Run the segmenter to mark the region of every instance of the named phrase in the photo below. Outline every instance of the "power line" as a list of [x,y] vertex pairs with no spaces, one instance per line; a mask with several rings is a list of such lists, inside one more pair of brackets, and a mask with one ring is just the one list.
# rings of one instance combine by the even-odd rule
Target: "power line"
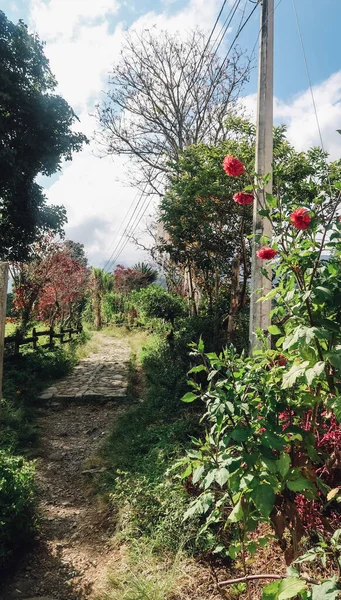
[[[325,154],[325,149],[323,141],[321,129],[317,109],[313,89],[312,82],[309,69],[308,62],[303,39],[301,28],[296,6],[295,0],[292,0],[294,13],[295,15],[300,42],[304,60],[307,77],[309,85],[316,122],[321,145],[322,150]],[[331,183],[328,165],[326,163],[327,169],[327,176],[330,189],[331,198],[333,196]]]
[[[108,249],[108,252],[110,252],[115,242],[115,240],[118,236],[123,227],[126,220],[137,198],[138,194],[138,192],[137,192],[126,213],[115,235],[115,236],[111,242]],[[103,268],[104,269],[106,269],[107,264],[108,265],[112,258],[115,252],[115,248],[111,254],[109,258],[106,262]]]
[[[237,32],[219,69],[218,76],[219,76],[224,65],[228,57],[230,52],[242,31],[250,19],[257,8],[258,3],[257,3],[245,21],[239,25]],[[144,204],[135,218],[135,220],[131,227],[130,234],[134,233],[139,224],[148,208],[150,204],[151,199],[146,206]],[[112,266],[115,263],[125,248],[129,241],[129,237],[117,252],[115,257],[111,262],[110,260]],[[135,211],[134,212],[126,228],[124,233],[121,238],[121,243],[125,233],[126,233]],[[238,7],[241,1],[242,0],[238,0]],[[120,242],[116,247],[118,248],[121,244]],[[142,192],[139,203],[141,199],[143,194]],[[144,212],[141,214],[142,210]],[[139,219],[140,213],[141,215]]]

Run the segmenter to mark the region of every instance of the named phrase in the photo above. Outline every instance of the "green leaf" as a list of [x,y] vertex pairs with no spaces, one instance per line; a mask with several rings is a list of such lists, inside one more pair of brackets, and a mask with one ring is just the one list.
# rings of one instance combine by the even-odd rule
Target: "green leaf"
[[228,518],[227,519],[228,522],[233,523],[239,522],[243,517],[243,509],[241,499],[240,499],[236,505],[235,505]]
[[327,581],[322,584],[318,585],[313,585],[311,589],[312,591],[312,600],[337,600],[340,596],[340,591],[337,587],[336,578]]
[[195,401],[198,397],[197,395],[192,392],[189,392],[185,394],[181,399],[183,402],[188,403]]
[[202,338],[201,336],[198,344],[198,351],[199,353],[203,353],[204,351],[204,343]]
[[229,478],[230,475],[228,470],[225,468],[220,468],[219,470],[218,468],[215,474],[215,480],[222,488]]
[[298,364],[294,364],[289,371],[284,373],[283,378],[282,385],[282,389],[287,389],[293,387],[297,379],[305,374],[306,369],[309,364],[309,361],[305,361]]
[[273,508],[275,498],[275,494],[273,488],[267,483],[263,483],[258,486],[252,491],[251,496],[256,506],[261,514],[267,519]]
[[308,385],[310,386],[315,378],[319,376],[324,371],[325,367],[325,362],[323,361],[319,361],[311,368],[306,371],[305,374]]
[[314,490],[314,485],[313,487],[312,483],[302,476],[299,476],[297,479],[293,480],[288,480],[286,483],[287,487],[292,491],[296,492],[300,492],[304,490]]
[[240,442],[245,441],[248,439],[251,434],[251,429],[247,427],[237,426],[237,427],[233,429],[231,436],[236,442]]
[[188,374],[193,373],[201,372],[202,371],[206,371],[206,369],[205,365],[201,364],[202,365],[195,366],[188,371]]
[[262,599],[260,600],[278,600],[278,594],[280,585],[280,581],[275,581],[263,588]]
[[268,328],[269,333],[272,335],[281,335],[282,333],[280,329],[275,325],[270,325]]
[[287,600],[296,596],[301,592],[306,589],[306,582],[298,578],[293,577],[289,577],[280,581],[280,584],[278,592],[278,600]]
[[[341,182],[335,182],[334,185],[338,190],[341,190]],[[341,130],[336,130],[340,133],[341,133]]]
[[279,451],[283,451],[284,447],[285,447],[286,443],[281,437],[268,431],[266,431],[261,434],[261,444],[267,447],[268,448],[275,449]]
[[201,479],[205,469],[204,470],[204,466],[200,466],[194,470],[192,482],[194,484],[198,483]]
[[326,356],[333,367],[334,366],[340,373],[341,371],[341,352],[339,351],[335,351],[331,352],[327,352]]
[[283,453],[277,462],[277,465],[278,471],[282,477],[284,479],[288,472],[290,467],[290,458],[288,454]]

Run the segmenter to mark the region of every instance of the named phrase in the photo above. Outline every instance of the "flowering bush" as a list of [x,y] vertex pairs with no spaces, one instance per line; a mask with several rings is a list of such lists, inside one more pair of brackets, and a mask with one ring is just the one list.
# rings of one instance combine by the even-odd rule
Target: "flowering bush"
[[[241,552],[246,577],[247,573],[246,558],[268,542],[263,537],[256,539],[250,535],[262,521],[269,523],[278,539],[289,566],[302,553],[301,540],[310,536],[313,530],[328,539],[341,522],[341,497],[339,485],[341,473],[341,326],[341,223],[336,217],[340,202],[340,163],[328,177],[322,167],[320,172],[322,192],[317,196],[304,199],[306,207],[297,207],[296,199],[266,194],[266,205],[260,211],[261,216],[272,220],[273,239],[256,238],[256,243],[268,244],[257,251],[258,257],[267,260],[277,257],[271,266],[275,275],[273,287],[267,296],[258,300],[273,300],[272,323],[267,332],[257,331],[261,348],[255,351],[253,357],[237,356],[233,348],[219,355],[205,352],[202,343],[193,347],[193,355],[201,360],[192,369],[192,390],[182,399],[187,403],[201,397],[206,407],[207,434],[204,440],[195,440],[196,449],[188,454],[184,476],[200,488],[200,494],[192,500],[185,517],[201,514],[205,521],[202,531],[213,526],[216,532],[215,550],[234,558]],[[308,592],[306,580],[297,571],[294,577],[271,584],[264,589],[264,600],[299,597],[303,599],[324,597],[322,592],[332,599],[338,597],[336,580],[317,585]],[[228,543],[223,543],[225,529],[231,526]],[[200,380],[206,374],[207,384],[198,383],[197,375],[200,371]],[[268,334],[273,336],[273,349],[268,348]],[[263,186],[266,180],[259,180],[258,187]]]

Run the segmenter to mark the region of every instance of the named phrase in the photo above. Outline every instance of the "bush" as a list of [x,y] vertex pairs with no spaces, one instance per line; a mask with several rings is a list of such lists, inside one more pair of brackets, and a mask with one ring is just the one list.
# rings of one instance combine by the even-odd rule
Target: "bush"
[[33,517],[34,499],[34,468],[32,463],[26,461],[21,457],[15,456],[11,456],[9,452],[4,450],[0,450],[0,566],[3,567],[16,550],[23,544],[28,542],[34,533],[34,521]]
[[151,319],[155,318],[162,319],[169,322],[174,326],[174,322],[177,317],[185,316],[187,311],[186,303],[184,301],[180,296],[166,292],[161,286],[152,285],[132,294],[132,298],[138,307],[146,317]]

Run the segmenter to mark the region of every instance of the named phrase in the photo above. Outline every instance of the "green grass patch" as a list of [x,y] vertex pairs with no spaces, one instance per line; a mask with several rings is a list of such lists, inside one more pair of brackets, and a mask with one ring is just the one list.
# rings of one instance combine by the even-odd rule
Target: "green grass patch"
[[190,499],[180,478],[168,473],[169,469],[190,443],[190,436],[199,434],[200,428],[198,408],[183,404],[180,399],[186,390],[186,373],[190,366],[189,349],[178,336],[171,347],[164,336],[144,334],[136,342],[137,333],[129,332],[128,339],[135,339],[132,348],[138,352],[131,365],[129,399],[134,402],[117,419],[101,450],[101,458],[107,469],[100,482],[101,491],[107,494],[115,509],[118,523],[116,540],[132,541],[146,537],[159,551],[176,553],[180,546],[195,551],[196,528],[183,523],[182,518]]

